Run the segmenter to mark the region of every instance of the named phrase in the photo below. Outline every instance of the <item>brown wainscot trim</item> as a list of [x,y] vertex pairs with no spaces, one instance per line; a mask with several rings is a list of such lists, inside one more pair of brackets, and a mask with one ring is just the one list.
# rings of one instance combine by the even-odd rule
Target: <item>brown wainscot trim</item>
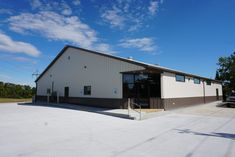
[[36,101],[38,102],[42,102],[40,101],[45,102],[47,101],[47,96],[36,95]]
[[[126,109],[127,107],[127,99],[125,98],[118,99],[108,98],[89,98],[71,97],[67,98],[61,97],[59,98],[61,103],[66,103],[77,104],[86,106],[101,107],[105,108],[122,109]],[[37,98],[38,101],[47,101],[47,96],[42,96],[38,95]],[[56,98],[50,97],[50,102],[55,102],[56,104]]]
[[[118,109],[127,109],[127,105],[128,101],[127,98],[116,99],[110,98],[89,98],[71,97],[67,98],[63,97],[60,97],[60,102],[63,103],[67,103],[83,105],[88,106],[100,107]],[[148,106],[152,109],[164,109],[163,103],[161,98],[150,98],[149,100],[150,106]],[[46,102],[47,100],[47,96],[43,96],[39,95],[38,94],[37,99],[40,103],[40,101]],[[50,102],[52,102],[56,103],[57,100],[56,97],[54,97],[50,96]]]
[[150,106],[149,104],[151,110],[152,109],[164,109],[164,104],[163,106],[162,99],[161,98],[157,98],[151,97],[149,100]]
[[[162,102],[164,106],[164,109],[167,110],[177,109],[178,108],[191,106],[193,105],[204,104],[204,97],[185,97],[183,98],[172,98],[162,99]],[[218,101],[216,96],[208,96],[206,97],[205,98],[205,103],[213,102],[214,101]],[[222,100],[222,96],[219,96],[219,100]]]
[[[70,97],[68,98],[60,97],[60,102],[63,103],[67,103],[83,105],[87,106],[100,107],[106,108],[121,109],[127,109],[127,98],[113,99],[115,98],[90,98]],[[155,98],[150,98],[150,108],[153,109],[157,108],[158,109],[170,110],[179,108],[184,107],[186,107],[199,104],[204,104],[204,97],[186,97],[182,98],[169,98],[165,99]],[[207,96],[209,97],[205,97],[206,103],[212,102],[214,101],[218,101],[216,96]],[[47,96],[45,96],[37,95],[36,97],[37,101],[42,101],[46,102],[47,100]],[[56,102],[56,98],[50,97],[50,102]],[[222,100],[222,96],[219,96],[219,100]]]

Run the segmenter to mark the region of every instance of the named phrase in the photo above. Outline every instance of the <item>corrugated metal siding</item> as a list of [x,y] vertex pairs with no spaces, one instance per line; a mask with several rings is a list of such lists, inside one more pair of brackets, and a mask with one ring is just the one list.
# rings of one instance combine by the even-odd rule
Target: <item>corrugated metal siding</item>
[[[185,78],[185,82],[177,82],[175,79],[175,74],[173,73],[164,72],[162,75],[162,98],[176,98],[195,97],[202,97],[204,96],[203,91],[203,83],[201,80],[200,84],[194,84],[194,82],[193,77],[190,77],[186,76]],[[216,88],[220,89],[219,90],[219,94],[221,97],[222,93],[222,85],[217,83],[212,83],[210,87],[208,84],[207,86],[205,81],[205,83],[205,96],[216,96]]]
[[[51,88],[51,82],[54,81],[54,91],[60,92],[60,95],[64,95],[64,87],[69,86],[70,97],[85,97],[108,98],[122,98],[122,76],[120,72],[126,71],[139,70],[143,70],[143,67],[122,61],[90,53],[72,48],[69,48],[57,61],[42,77],[38,82],[37,95],[46,95],[47,88]],[[91,96],[87,96],[83,95],[83,87],[86,85],[91,85],[92,87]],[[68,56],[70,56],[70,60],[68,60]],[[86,66],[86,68],[83,67]],[[49,76],[52,75],[52,77]]]

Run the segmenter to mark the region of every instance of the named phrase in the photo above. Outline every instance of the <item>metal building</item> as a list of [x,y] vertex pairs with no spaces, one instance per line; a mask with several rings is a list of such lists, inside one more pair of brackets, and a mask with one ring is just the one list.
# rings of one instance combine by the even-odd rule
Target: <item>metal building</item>
[[205,103],[222,99],[222,87],[221,82],[211,79],[159,66],[136,61],[130,58],[128,59],[71,46],[65,46],[52,62],[48,66],[35,81],[37,89],[36,97],[37,101],[46,101],[49,95],[50,101],[56,101],[58,96],[60,102],[63,102],[95,106],[113,108],[127,108],[127,99],[130,98],[144,108],[157,108],[166,110],[185,106]]

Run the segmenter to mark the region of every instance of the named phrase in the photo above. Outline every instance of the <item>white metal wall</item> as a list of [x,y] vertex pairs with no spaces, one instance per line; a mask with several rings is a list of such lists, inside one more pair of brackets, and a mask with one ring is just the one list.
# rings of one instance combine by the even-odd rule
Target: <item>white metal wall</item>
[[[54,82],[54,91],[58,91],[61,96],[64,96],[64,87],[69,86],[69,97],[82,97],[105,98],[122,98],[122,76],[120,72],[126,71],[139,70],[145,69],[143,67],[115,59],[103,56],[72,48],[68,48],[66,51],[54,64],[38,81],[37,91],[37,95],[46,95],[46,90],[52,87],[52,82]],[[91,85],[91,95],[86,97],[83,93],[83,87]],[[70,57],[70,59],[67,58]]]
[[205,96],[216,96],[216,87],[219,91],[219,95],[222,96],[222,85],[218,83],[212,82],[212,84],[210,85],[206,85],[206,82],[205,85]]
[[[201,80],[200,84],[194,84],[194,81],[192,77],[185,77],[185,82],[180,82],[176,81],[174,73],[164,72],[161,76],[161,90],[162,98],[175,98],[194,97],[203,97],[203,83]],[[222,96],[222,85],[217,83],[213,83],[210,85],[206,85],[206,82],[205,84],[205,96],[216,96],[216,89],[217,87],[219,91],[219,95]]]

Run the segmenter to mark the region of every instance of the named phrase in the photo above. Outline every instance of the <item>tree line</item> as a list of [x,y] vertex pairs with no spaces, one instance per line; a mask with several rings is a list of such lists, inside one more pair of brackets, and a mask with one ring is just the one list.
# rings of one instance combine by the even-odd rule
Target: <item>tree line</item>
[[235,52],[233,52],[230,56],[226,57],[220,57],[217,64],[219,66],[216,72],[216,76],[215,78],[216,80],[220,80],[222,81],[223,89],[224,99],[228,96],[233,92],[235,92]]
[[36,88],[35,87],[31,87],[27,85],[22,85],[10,83],[5,83],[0,81],[0,98],[31,98],[35,93],[36,92]]

